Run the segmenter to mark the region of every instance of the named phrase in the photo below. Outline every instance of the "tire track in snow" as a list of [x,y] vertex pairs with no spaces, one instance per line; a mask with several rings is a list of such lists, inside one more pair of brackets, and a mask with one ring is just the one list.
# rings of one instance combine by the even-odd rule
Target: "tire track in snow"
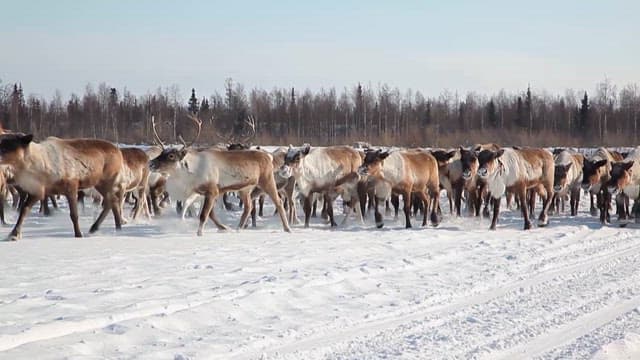
[[[103,328],[115,323],[163,314],[168,315],[199,306],[218,300],[218,297],[212,300],[210,293],[209,296],[199,296],[203,300],[198,300],[175,302],[164,305],[157,305],[134,311],[124,312],[107,316],[85,319],[78,321],[68,321],[62,320],[32,327],[16,334],[0,335],[0,352],[9,350],[25,344],[54,339],[81,332],[89,331]],[[208,297],[208,301],[203,299]]]
[[604,325],[621,315],[638,308],[640,305],[640,297],[634,297],[634,298],[620,302],[610,306],[606,306],[592,313],[583,316],[572,322],[561,326],[556,329],[534,339],[530,342],[519,345],[501,352],[494,352],[490,353],[485,357],[488,359],[502,359],[527,358],[533,358],[542,355],[550,350],[563,345],[588,333],[595,329]]
[[640,244],[635,244],[621,249],[617,249],[608,253],[595,255],[587,258],[583,258],[568,265],[557,267],[539,272],[529,278],[509,283],[475,294],[464,294],[456,300],[444,305],[436,305],[407,314],[398,316],[393,314],[384,318],[364,323],[345,329],[337,329],[329,334],[319,334],[268,349],[264,349],[248,354],[238,354],[233,358],[258,358],[264,353],[273,356],[280,356],[305,351],[329,347],[338,343],[344,343],[351,339],[376,333],[414,321],[418,321],[435,314],[451,313],[475,305],[484,303],[522,288],[533,287],[563,275],[584,271],[619,258],[640,253]]

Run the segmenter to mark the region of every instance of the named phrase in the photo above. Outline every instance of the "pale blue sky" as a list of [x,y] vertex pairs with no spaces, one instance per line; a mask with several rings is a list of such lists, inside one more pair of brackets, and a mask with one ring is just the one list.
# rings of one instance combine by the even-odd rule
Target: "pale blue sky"
[[185,99],[193,86],[201,97],[223,88],[225,78],[230,77],[250,88],[290,88],[352,87],[358,82],[374,85],[385,83],[405,89],[421,90],[426,96],[436,96],[443,90],[492,94],[500,90],[519,91],[531,83],[534,88],[562,94],[566,88],[590,90],[606,76],[619,86],[640,81],[640,1],[362,1],[135,1],[2,1],[0,7],[0,80],[4,83],[21,82],[27,93],[39,93],[49,98],[57,87],[66,98],[71,92],[82,93],[86,84],[104,82],[119,89],[126,87],[137,95],[177,83]]

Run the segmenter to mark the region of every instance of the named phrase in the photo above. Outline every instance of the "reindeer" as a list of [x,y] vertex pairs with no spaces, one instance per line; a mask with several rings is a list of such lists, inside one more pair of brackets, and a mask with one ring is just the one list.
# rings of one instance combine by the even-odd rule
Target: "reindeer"
[[314,193],[323,194],[331,226],[337,226],[333,216],[333,203],[332,194],[335,189],[335,184],[337,180],[352,172],[356,172],[363,160],[356,150],[348,146],[317,147],[312,149],[309,143],[300,148],[289,147],[284,163],[280,169],[280,175],[285,178],[294,177],[299,191],[303,199],[303,208],[305,215],[305,228],[309,226],[312,204],[312,197]]
[[611,170],[609,174],[609,179],[606,184],[609,194],[616,195],[616,200],[618,209],[619,220],[626,220],[628,212],[628,199],[630,198],[634,200],[633,212],[636,222],[640,222],[640,147],[637,147],[629,152],[625,158],[621,161],[617,161],[611,164]]
[[432,150],[431,153],[438,162],[438,167],[440,184],[447,192],[448,199],[450,204],[450,209],[453,214],[453,209],[454,207],[457,216],[461,216],[461,203],[463,191],[466,181],[463,177],[463,167],[459,150],[446,151],[442,150]]
[[[611,168],[611,163],[623,160],[621,155],[612,153],[601,146],[589,159],[585,159],[583,165],[583,174],[582,187],[584,191],[596,196],[597,206],[599,210],[601,223],[610,222],[610,216],[609,212],[611,204],[611,194],[609,194],[606,184],[609,179]],[[591,196],[590,211],[592,215],[596,215],[596,206],[594,206],[593,196]]]
[[[563,150],[555,154],[554,185],[554,199],[556,202],[568,195],[570,196],[570,202],[571,216],[576,216],[578,209],[580,197],[580,187],[582,179],[582,172],[584,157],[582,154],[574,153],[567,150]],[[559,207],[555,203],[556,208]]]
[[180,137],[182,148],[164,148],[161,154],[149,163],[151,170],[165,174],[167,178],[167,190],[179,193],[176,199],[184,199],[192,194],[197,193],[204,196],[204,201],[200,215],[200,223],[196,234],[201,237],[206,219],[211,218],[219,229],[229,229],[225,225],[221,224],[216,217],[213,208],[217,195],[230,191],[238,191],[245,206],[238,228],[244,227],[252,207],[251,192],[255,187],[259,187],[268,194],[276,206],[285,231],[289,232],[290,230],[283,207],[278,196],[273,173],[272,156],[262,151],[253,150],[237,151],[222,151],[215,149],[204,149],[200,150],[192,149],[192,145],[197,141],[201,131],[202,121],[193,116],[189,116],[197,126],[197,133],[193,141],[188,144]]
[[[148,212],[152,213],[157,216],[161,214],[161,202],[164,195],[165,199],[168,195],[166,193],[166,177],[159,173],[158,172],[150,171],[148,179],[148,189],[147,202]],[[159,144],[148,148],[145,152],[149,159],[155,158],[161,153],[165,146],[165,143]],[[152,124],[155,124],[155,118],[152,116]],[[159,139],[155,133],[153,137]]]
[[7,239],[16,241],[21,238],[22,225],[33,204],[47,195],[63,194],[69,202],[70,214],[76,237],[82,237],[78,222],[77,195],[79,189],[95,187],[104,198],[102,211],[90,229],[90,233],[96,232],[109,211],[113,212],[116,230],[121,229],[120,201],[124,193],[118,181],[123,162],[122,155],[116,146],[103,140],[85,139],[62,139],[51,137],[40,143],[33,142],[33,135],[15,133],[0,135],[0,164],[9,165],[13,169],[15,184],[28,193],[28,197],[21,206],[17,222]]
[[[475,181],[477,198],[476,201],[478,202],[477,206],[478,208],[482,207],[482,203],[484,199],[484,206],[482,212],[482,216],[487,217],[490,215],[488,206],[491,201],[491,196],[487,189],[487,184],[485,180],[476,173]],[[489,143],[485,144],[477,144],[473,146],[473,150],[476,154],[476,157],[482,150],[499,151],[501,147],[494,143]],[[477,211],[476,216],[480,215],[479,211]]]
[[[120,148],[123,158],[122,178],[125,193],[131,193],[135,202],[130,217],[135,220],[141,211],[145,211],[149,217],[148,207],[146,203],[148,190],[148,182],[150,171],[148,166],[149,158],[147,154],[144,150],[136,148]],[[122,214],[124,202],[124,197],[121,202]]]
[[542,227],[548,225],[548,217],[547,213],[550,205],[553,192],[554,166],[552,154],[544,149],[522,149],[502,148],[498,151],[482,150],[478,155],[479,166],[477,175],[486,182],[493,201],[493,216],[490,229],[495,230],[499,213],[501,196],[507,191],[513,192],[520,201],[520,206],[524,221],[524,230],[531,229],[527,204],[527,190],[540,186],[545,190],[543,208],[539,218],[538,225]]
[[375,208],[375,219],[377,228],[382,228],[384,224],[378,208],[381,201],[385,201],[393,192],[402,195],[404,202],[405,224],[406,228],[411,228],[410,214],[411,210],[411,196],[414,192],[424,204],[423,226],[427,225],[427,215],[430,211],[430,218],[433,226],[437,226],[439,222],[437,211],[437,205],[439,190],[439,175],[437,161],[429,152],[420,150],[390,151],[373,150],[366,153],[364,162],[358,170],[360,175],[369,177],[374,181],[376,201]]

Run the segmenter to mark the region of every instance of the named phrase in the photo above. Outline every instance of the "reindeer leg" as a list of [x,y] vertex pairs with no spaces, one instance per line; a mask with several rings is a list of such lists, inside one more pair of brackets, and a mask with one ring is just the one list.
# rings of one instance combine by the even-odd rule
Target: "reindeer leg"
[[[317,199],[313,199],[312,210],[311,217],[317,217],[317,205],[318,201]],[[309,194],[310,197],[313,197],[313,194]]]
[[[598,215],[599,201],[599,194],[595,194],[595,195],[590,192],[589,191],[590,201],[590,212],[591,216],[596,216]],[[594,198],[595,196],[595,200],[594,202]]]
[[219,230],[227,231],[232,229],[229,228],[229,227],[224,224],[223,224],[220,222],[215,214],[215,209],[213,206],[212,209],[209,215],[209,217],[214,223]]
[[[485,199],[485,204],[482,213],[484,218],[485,217],[489,217],[490,214],[489,209],[489,203],[492,202],[492,197],[490,192],[487,192],[484,201]],[[495,210],[494,211],[495,213]]]
[[[495,230],[499,214],[501,197],[495,198],[495,199],[490,197],[488,200],[491,199],[493,204],[493,214],[492,221],[490,226],[490,230]],[[525,212],[526,210],[526,204],[523,203],[522,208],[525,208]],[[526,192],[524,196],[526,199]],[[487,211],[488,213],[488,208],[485,208]]]
[[6,225],[4,207],[5,209],[5,195],[3,194],[0,198],[0,221],[2,225]]
[[454,192],[454,198],[456,215],[459,217],[461,216],[462,195],[462,185],[455,185],[453,190]]
[[421,200],[420,201],[423,205],[424,210],[423,211],[423,220],[422,225],[423,227],[427,225],[427,220],[428,214],[430,210],[430,205],[429,196],[424,191],[420,191],[416,193],[417,197],[417,200]]
[[73,187],[67,190],[65,195],[67,199],[70,211],[70,217],[73,225],[75,237],[79,238],[83,236],[82,235],[79,225],[78,220],[78,201],[77,194],[78,190],[77,187]]
[[243,210],[238,227],[238,229],[241,229],[246,227],[246,223],[253,207],[253,203],[251,199],[251,194],[250,196],[251,191],[243,191],[239,192],[240,199],[244,205]]
[[58,209],[58,205],[57,202],[56,197],[52,195],[51,197],[50,195],[51,202],[54,209]]
[[430,216],[431,224],[435,227],[439,225],[441,218],[439,211],[440,207],[439,198],[439,189],[435,188],[430,190],[427,198],[428,201],[425,204],[425,215],[426,217],[426,212],[429,208],[427,207],[429,204],[430,209]]
[[307,228],[309,227],[309,220],[311,213],[312,209],[312,205],[311,200],[312,194],[308,194],[310,195],[304,197],[303,209],[305,214],[305,223],[304,227]]
[[112,206],[112,201],[111,201],[105,197],[103,200],[102,204],[103,208],[97,219],[91,227],[89,231],[89,233],[93,233],[97,231],[99,227],[104,220],[113,205]]
[[397,194],[392,194],[391,197],[391,204],[393,205],[394,209],[394,221],[397,221],[399,213],[399,195]]
[[385,202],[385,199],[376,196],[375,199],[374,210],[375,208],[375,213],[374,215],[377,229],[378,228],[382,228],[384,225],[383,219],[382,215],[379,210],[379,205],[381,202]]
[[122,199],[123,201],[125,194],[124,189],[120,188],[115,192],[112,198],[113,205],[111,209],[114,217],[115,226],[116,230],[120,230],[123,223],[122,209],[119,205],[123,204]]
[[[256,201],[254,198],[252,201],[252,208],[250,216],[251,217],[252,227],[255,228],[256,226],[256,218],[257,214],[256,205]],[[258,201],[259,203],[259,198]]]
[[259,209],[258,216],[263,217],[263,210],[265,198],[264,194],[261,194],[258,200],[259,205]]
[[202,236],[204,228],[206,222],[213,210],[214,200],[214,195],[209,192],[205,194],[205,198],[203,204],[200,215],[200,219],[199,225],[197,231],[197,236]]
[[47,196],[45,196],[40,202],[40,213],[42,213],[47,217],[51,215],[51,212],[48,205],[48,201],[49,197]]
[[362,181],[360,181],[357,185],[357,191],[359,202],[359,217],[361,221],[363,221],[363,217],[366,211],[367,199],[367,186],[366,182]]
[[27,193],[23,193],[25,194],[24,199],[20,207],[20,211],[18,219],[13,229],[7,238],[8,241],[15,241],[21,238],[22,233],[21,232],[22,225],[31,208],[38,200],[38,196],[31,195]]
[[337,225],[334,218],[333,207],[333,200],[330,195],[326,194],[324,194],[324,206],[326,209],[326,213],[329,219],[331,228],[332,227],[336,227]]
[[[272,201],[275,205],[277,210],[283,226],[283,230],[286,232],[291,232],[284,208],[281,200],[278,194],[277,187],[276,189],[275,181],[267,179],[265,184],[264,182],[261,187],[264,192],[270,197]],[[307,206],[308,198],[305,198],[305,212],[306,222],[305,227],[308,227],[308,219]],[[296,207],[292,202],[291,207]]]
[[[528,230],[532,228],[532,225],[530,219],[528,210],[529,210],[528,206],[521,206],[520,209],[523,217],[524,223],[524,230]],[[515,195],[518,200],[521,204],[526,204],[527,202],[527,196],[530,195],[524,186],[520,189],[516,189],[516,191]]]
[[412,226],[410,221],[411,209],[411,194],[410,190],[406,190],[403,194],[403,198],[404,204],[403,210],[405,215],[405,228],[411,228]]
[[551,199],[553,192],[553,183],[548,183],[541,189],[541,193],[540,195],[543,200],[542,209],[538,219],[538,227],[544,227],[548,225],[548,211],[551,204]]

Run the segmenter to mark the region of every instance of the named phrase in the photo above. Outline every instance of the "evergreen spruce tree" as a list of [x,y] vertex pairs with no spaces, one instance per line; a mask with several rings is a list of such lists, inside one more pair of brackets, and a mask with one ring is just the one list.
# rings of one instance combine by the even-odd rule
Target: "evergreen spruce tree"
[[189,105],[188,109],[190,113],[195,114],[197,114],[199,110],[199,106],[197,97],[196,96],[195,89],[192,88],[192,93],[188,103]]
[[579,111],[579,123],[578,121],[579,130],[583,132],[583,135],[587,135],[586,130],[588,129],[589,123],[590,107],[587,93],[586,91],[583,98],[581,101],[581,105]]
[[206,97],[203,97],[203,98],[200,105],[200,111],[205,112],[209,110],[210,108],[209,103]]

